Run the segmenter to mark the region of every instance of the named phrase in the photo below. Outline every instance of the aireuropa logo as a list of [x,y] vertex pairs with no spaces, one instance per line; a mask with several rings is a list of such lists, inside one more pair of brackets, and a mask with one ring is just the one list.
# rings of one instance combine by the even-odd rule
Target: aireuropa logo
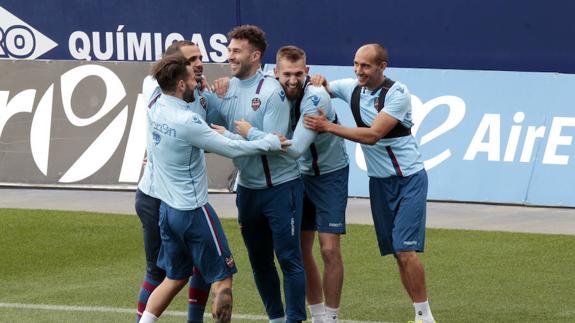
[[0,58],[15,59],[36,59],[57,46],[58,44],[43,34],[2,7],[0,7]]

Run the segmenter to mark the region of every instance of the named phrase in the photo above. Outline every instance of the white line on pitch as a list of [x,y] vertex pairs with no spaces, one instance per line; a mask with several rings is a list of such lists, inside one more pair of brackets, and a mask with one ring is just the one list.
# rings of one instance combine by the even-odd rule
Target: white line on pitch
[[[12,303],[0,303],[0,308],[29,309],[59,311],[70,312],[95,312],[120,313],[135,314],[135,309],[108,307],[71,306],[67,305],[30,304]],[[233,313],[233,318],[246,320],[261,321],[266,321],[268,320],[267,316],[244,314],[239,314]],[[187,312],[179,311],[166,311],[161,315],[174,316],[187,316]],[[373,321],[340,320],[338,322],[347,323],[389,323],[391,322]],[[206,313],[204,317],[210,317],[212,316]]]

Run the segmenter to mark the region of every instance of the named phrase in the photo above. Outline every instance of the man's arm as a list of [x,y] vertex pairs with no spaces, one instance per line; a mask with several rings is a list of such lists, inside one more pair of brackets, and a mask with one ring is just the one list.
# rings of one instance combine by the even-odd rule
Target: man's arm
[[221,135],[207,125],[200,117],[195,115],[189,125],[190,129],[189,142],[194,146],[229,158],[233,158],[248,155],[260,154],[264,152],[281,150],[283,145],[289,144],[283,137],[281,141],[279,137],[271,134],[266,136],[260,140],[254,141],[243,141],[229,139]]
[[320,116],[305,116],[304,121],[305,127],[321,132],[328,132],[352,141],[364,144],[372,145],[376,143],[388,133],[399,121],[382,111],[378,114],[371,127],[367,128],[350,128],[330,122],[326,119],[324,111],[320,110]]

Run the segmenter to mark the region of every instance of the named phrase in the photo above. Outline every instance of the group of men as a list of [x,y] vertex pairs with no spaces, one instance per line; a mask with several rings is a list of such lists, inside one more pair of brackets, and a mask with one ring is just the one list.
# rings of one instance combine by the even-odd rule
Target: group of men
[[[392,254],[396,257],[402,281],[414,305],[416,322],[435,322],[427,301],[424,270],[416,253],[424,250],[427,179],[415,140],[409,131],[412,125],[410,95],[405,85],[390,80],[383,75],[388,61],[386,49],[376,44],[364,45],[357,51],[354,62],[357,79],[328,82],[321,76],[308,77],[305,52],[294,46],[284,46],[277,51],[274,77],[262,73],[261,64],[267,45],[264,32],[256,26],[244,25],[234,28],[228,35],[231,79],[216,82],[215,92],[210,91],[202,75],[201,53],[195,44],[186,41],[174,43],[152,70],[152,75],[145,80],[143,92],[149,98],[148,115],[147,162],[136,196],[136,210],[143,224],[147,268],[138,303],[138,320],[143,323],[155,322],[178,292],[189,282],[188,322],[201,322],[210,289],[213,295],[212,314],[216,322],[230,322],[232,307],[232,275],[236,272],[235,263],[217,215],[208,202],[204,150],[231,158],[238,169],[237,194],[238,219],[256,284],[270,322],[301,322],[306,320],[306,298],[313,322],[337,322],[344,275],[339,236],[345,232],[349,164],[343,138],[362,143],[370,179],[370,200],[381,255]],[[350,103],[358,127],[348,128],[341,125],[330,102],[330,95]],[[323,278],[319,271],[312,252],[317,230],[324,267]],[[284,307],[274,255],[283,273]]]

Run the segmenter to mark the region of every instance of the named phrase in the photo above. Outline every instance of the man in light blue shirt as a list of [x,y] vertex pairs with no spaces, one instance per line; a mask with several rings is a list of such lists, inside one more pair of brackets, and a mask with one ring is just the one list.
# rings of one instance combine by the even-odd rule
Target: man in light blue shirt
[[[293,158],[283,154],[263,154],[265,155],[236,158],[234,162],[239,171],[237,194],[238,218],[243,239],[247,249],[256,284],[266,310],[270,322],[283,322],[287,317],[287,322],[300,322],[306,319],[305,302],[305,276],[300,245],[300,234],[303,194],[303,185],[297,163]],[[229,61],[233,77],[230,81],[228,90],[220,107],[220,111],[230,130],[225,133],[227,137],[245,141],[242,136],[234,133],[234,121],[244,120],[266,133],[278,133],[290,135],[290,106],[281,85],[273,78],[265,76],[260,69],[262,57],[267,46],[264,32],[257,27],[246,25],[234,28],[228,35],[229,43]],[[286,308],[285,315],[281,297],[280,282],[274,262],[275,253],[283,273]]]
[[[149,296],[165,277],[165,271],[156,265],[161,245],[159,222],[159,211],[161,200],[156,196],[151,196],[150,188],[154,179],[150,176],[151,163],[146,163],[143,175],[140,181],[136,192],[135,205],[136,212],[142,224],[144,245],[146,260],[146,274],[143,281],[138,298],[137,321],[138,321],[146,306]],[[199,271],[195,268],[190,283],[188,293],[188,323],[194,323],[203,322],[203,317],[210,289],[210,285],[203,280]],[[199,84],[204,81],[203,73],[202,55],[197,45],[189,41],[184,40],[174,42],[166,50],[163,56],[181,54],[189,60],[194,69],[195,77]],[[193,102],[188,103],[188,109],[200,115],[209,123],[213,122],[221,124],[219,114],[215,108],[218,103],[213,100],[207,100],[206,91],[200,92],[198,88],[194,93],[196,98]],[[142,93],[148,104],[154,102],[161,94],[160,88],[153,76],[149,75],[144,80],[142,87]]]
[[[343,264],[340,246],[340,234],[345,234],[345,213],[348,195],[348,159],[343,138],[327,133],[318,133],[303,126],[304,115],[318,115],[318,106],[323,109],[329,121],[337,123],[337,116],[331,104],[329,95],[323,87],[312,86],[308,80],[305,51],[295,46],[284,46],[277,51],[276,58],[275,76],[282,86],[291,105],[291,124],[294,131],[287,154],[297,159],[303,176],[305,191],[303,205],[302,234],[302,248],[306,277],[306,295],[313,323],[336,322],[340,303],[343,280]],[[251,140],[259,138],[263,133],[245,121],[235,121],[236,131]],[[320,249],[324,265],[323,282],[315,261],[313,251],[315,231],[319,232]],[[325,305],[323,301],[325,295]]]
[[330,82],[328,85],[321,76],[314,77],[313,83],[325,85],[332,96],[339,98],[350,104],[358,128],[349,128],[329,122],[322,113],[318,116],[306,116],[304,122],[306,126],[317,131],[328,132],[362,144],[370,180],[370,195],[371,207],[381,255],[393,254],[397,260],[402,282],[414,305],[416,322],[429,323],[435,322],[428,303],[426,290],[424,269],[416,253],[424,251],[427,186],[427,177],[415,138],[411,134],[411,99],[409,91],[405,85],[386,78],[383,72],[387,66],[388,56],[387,50],[379,44],[369,44],[359,48],[354,58],[354,69],[358,79],[348,79]]
[[147,112],[148,118],[148,161],[153,180],[149,188],[150,194],[161,198],[160,215],[160,226],[162,242],[157,265],[166,271],[166,278],[151,294],[140,322],[144,323],[155,322],[181,288],[186,284],[194,266],[199,268],[206,282],[212,284],[212,290],[215,294],[212,309],[213,316],[219,322],[229,322],[231,317],[232,299],[231,289],[232,283],[232,275],[237,271],[222,228],[217,216],[207,201],[207,180],[204,155],[204,149],[232,158],[252,154],[281,150],[283,145],[278,136],[268,135],[259,140],[250,142],[231,140],[222,136],[209,127],[200,115],[189,110],[188,103],[194,101],[194,90],[197,84],[194,75],[193,67],[183,55],[171,55],[165,57],[156,64],[152,72],[162,91],[162,95],[152,101]]

